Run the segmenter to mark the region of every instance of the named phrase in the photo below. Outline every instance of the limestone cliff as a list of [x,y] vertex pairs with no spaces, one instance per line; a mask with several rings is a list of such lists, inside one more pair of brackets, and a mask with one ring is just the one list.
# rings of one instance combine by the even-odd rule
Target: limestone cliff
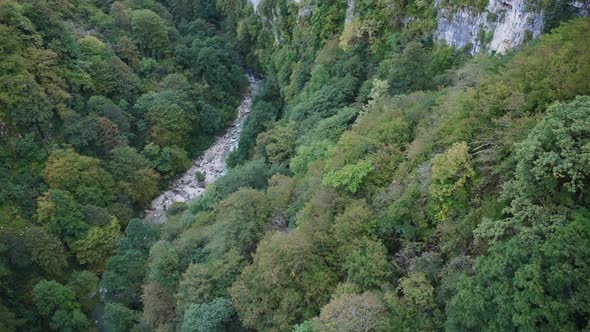
[[[435,38],[460,48],[470,44],[472,53],[478,53],[484,51],[492,51],[503,53],[512,48],[521,44],[528,38],[537,38],[544,29],[544,10],[540,8],[534,9],[527,5],[527,0],[489,0],[487,7],[481,12],[468,9],[460,9],[453,13],[448,9],[440,8],[437,17],[438,26],[435,32]],[[590,7],[590,1],[574,2],[567,4],[577,11],[579,16],[586,16]],[[437,0],[437,6],[440,6],[440,0]]]
[[[521,44],[527,40],[538,37],[546,27],[545,10],[542,6],[534,6],[532,0],[489,0],[487,6],[481,10],[469,8],[452,9],[444,5],[442,0],[435,0],[433,5],[437,7],[437,26],[433,33],[434,39],[452,45],[457,48],[469,47],[469,51],[473,54],[483,52],[494,52],[503,53]],[[590,0],[562,3],[576,16],[588,16],[590,12]],[[313,1],[291,0],[284,0],[294,2],[300,6],[299,17],[306,17],[310,15]],[[344,24],[349,24],[356,15],[356,3],[360,0],[346,0],[347,10]],[[273,12],[271,17],[262,18],[268,22],[277,43],[280,42],[280,33],[273,23],[279,13]],[[261,0],[249,0],[256,10]],[[564,0],[555,0],[555,4]],[[412,19],[407,17],[406,22]]]

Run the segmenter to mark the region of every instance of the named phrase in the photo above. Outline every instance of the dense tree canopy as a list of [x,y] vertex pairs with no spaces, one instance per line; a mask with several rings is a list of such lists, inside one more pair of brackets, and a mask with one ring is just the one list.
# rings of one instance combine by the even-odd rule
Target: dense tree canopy
[[[524,10],[543,17],[545,31],[537,40],[535,31],[524,31],[524,41],[506,54],[494,54],[485,49],[492,31],[481,25],[477,43],[457,49],[439,38],[436,28],[441,19],[483,13],[491,26],[504,19],[487,10],[488,0],[435,1],[335,0],[320,1],[260,0],[215,0],[26,1],[0,0],[0,327],[1,331],[298,331],[577,331],[590,327],[590,211],[590,34],[590,23],[567,1],[526,1]],[[170,205],[157,224],[141,219],[148,204],[220,136],[236,117],[236,109],[246,92],[245,71],[260,78],[261,84],[249,91],[252,104],[238,137],[226,137],[235,148],[227,159],[228,168],[197,200]],[[212,175],[198,173],[195,180],[202,182]]]
[[[2,331],[84,331],[94,328],[88,318],[98,298],[98,277],[106,287],[105,298],[110,302],[120,301],[134,309],[141,309],[140,294],[151,240],[149,231],[129,220],[138,215],[167,182],[190,165],[190,158],[200,153],[233,120],[244,82],[241,61],[236,45],[227,43],[229,28],[222,25],[217,5],[210,6],[208,15],[195,6],[190,12],[178,12],[181,6],[151,1],[80,1],[61,3],[42,0],[23,2],[7,0],[0,3],[0,174],[3,184],[0,188],[0,326]],[[108,307],[106,325],[121,330],[130,330],[142,318],[139,313],[114,304]],[[203,52],[197,65],[184,56],[187,45],[195,45],[188,57],[199,53],[200,48],[210,44],[210,51]],[[128,237],[119,242],[120,230],[129,224]],[[55,306],[49,302],[56,295]]]

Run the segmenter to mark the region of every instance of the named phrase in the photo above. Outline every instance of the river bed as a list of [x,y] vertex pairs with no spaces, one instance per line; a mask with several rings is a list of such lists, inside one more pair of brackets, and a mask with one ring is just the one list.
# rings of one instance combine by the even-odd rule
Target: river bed
[[[165,212],[171,205],[177,202],[189,203],[203,194],[208,184],[213,182],[227,171],[226,161],[231,151],[237,148],[244,122],[251,109],[253,96],[256,92],[260,85],[260,80],[253,75],[247,75],[249,85],[248,90],[244,96],[241,103],[238,108],[237,116],[231,126],[223,136],[218,137],[215,143],[210,147],[198,158],[194,160],[191,167],[181,176],[172,182],[167,190],[163,192],[151,202],[150,207],[145,210],[145,220],[149,222],[160,223],[165,221]],[[202,181],[198,178],[198,174],[202,174],[205,178]]]
[[[145,210],[145,220],[148,222],[161,223],[165,221],[165,213],[168,207],[177,202],[189,203],[203,194],[207,185],[213,182],[227,171],[226,161],[231,151],[237,148],[244,122],[250,112],[252,104],[252,98],[260,86],[261,81],[252,75],[247,75],[249,86],[239,106],[236,118],[225,134],[217,138],[214,144],[205,151],[201,156],[194,160],[191,167],[182,175],[172,182],[168,188],[152,201],[149,208]],[[91,316],[100,332],[108,331],[103,324],[104,304],[101,297],[101,302],[96,305],[92,311]],[[197,177],[198,172],[204,175],[204,180],[200,181]],[[108,290],[100,289],[101,294]]]

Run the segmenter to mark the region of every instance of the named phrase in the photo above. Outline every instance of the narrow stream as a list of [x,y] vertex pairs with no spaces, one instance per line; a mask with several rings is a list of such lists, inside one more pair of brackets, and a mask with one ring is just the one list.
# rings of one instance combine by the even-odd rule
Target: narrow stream
[[[231,126],[223,136],[218,137],[215,143],[198,158],[194,160],[192,166],[180,177],[171,183],[168,189],[162,193],[152,201],[149,208],[145,210],[146,214],[144,218],[148,222],[160,223],[165,221],[165,215],[166,209],[176,202],[189,202],[203,194],[207,185],[213,182],[227,171],[226,162],[230,152],[237,148],[240,136],[245,120],[251,109],[252,103],[252,98],[260,86],[261,81],[254,76],[249,74],[247,77],[249,84],[247,93],[245,94],[239,107],[237,116]],[[95,322],[99,332],[108,331],[103,324],[104,304],[101,300],[92,311],[91,317]],[[198,172],[204,175],[204,180],[200,182],[197,176]],[[106,289],[101,289],[101,293],[106,291]]]
[[[227,171],[226,162],[229,153],[237,147],[244,122],[251,109],[252,103],[252,97],[260,85],[260,80],[251,74],[247,75],[249,83],[249,87],[238,109],[238,114],[232,125],[225,134],[217,139],[217,141],[198,158],[194,160],[192,166],[179,178],[172,182],[168,189],[162,193],[152,201],[149,208],[145,210],[145,221],[159,223],[164,222],[166,209],[176,202],[189,202],[200,196],[204,193],[206,186],[221,176]],[[197,178],[199,173],[205,176],[202,182]]]

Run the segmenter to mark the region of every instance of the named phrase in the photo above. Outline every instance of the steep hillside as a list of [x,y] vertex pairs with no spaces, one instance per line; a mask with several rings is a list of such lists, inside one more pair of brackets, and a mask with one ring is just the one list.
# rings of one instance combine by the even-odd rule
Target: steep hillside
[[[111,3],[66,2],[54,24],[62,30],[52,31],[39,19],[38,4],[5,2],[0,12],[2,38],[1,83],[3,179],[11,185],[2,188],[0,243],[0,330],[93,330],[86,316],[96,303],[99,282],[104,308],[100,328],[109,331],[447,331],[582,330],[590,328],[590,194],[590,22],[587,2],[515,0],[511,1],[291,0],[127,1]],[[188,157],[198,155],[233,117],[244,85],[241,64],[263,77],[235,149],[228,158],[229,172],[210,184],[198,200],[170,205],[162,224],[147,223],[136,214],[174,175],[186,169]],[[106,124],[104,118],[116,125],[123,138],[116,142],[85,133]],[[27,80],[45,98],[27,97],[14,81]],[[55,52],[55,62],[37,62],[33,52]],[[136,63],[126,56],[128,48],[136,51]],[[70,47],[80,53],[59,55]]]
[[115,253],[122,230],[172,178],[190,166],[190,158],[205,149],[233,120],[245,83],[238,49],[222,25],[223,21],[217,10],[189,22],[171,14],[163,4],[152,1],[21,1],[1,0],[0,5],[0,191],[0,331],[84,331],[95,327],[87,316],[99,300],[98,283],[106,262]]
[[[146,325],[157,329],[191,331],[236,330],[285,331],[580,330],[588,327],[590,292],[587,285],[590,237],[588,147],[590,134],[590,63],[590,20],[582,19],[559,23],[583,12],[558,3],[403,2],[391,1],[260,1],[252,7],[224,1],[224,12],[231,19],[249,66],[265,73],[265,84],[254,100],[236,151],[230,156],[230,172],[211,186],[198,201],[169,210],[166,224],[158,230],[137,220],[127,234],[130,241],[152,233],[149,255],[145,241],[121,246],[103,285],[112,290],[121,279],[135,282],[114,292],[107,307],[112,327],[125,317],[127,326]],[[134,250],[143,250],[147,269],[131,274],[122,268]],[[467,35],[444,42],[441,36],[452,36],[467,24],[472,32],[484,17],[483,40]],[[121,303],[136,311],[141,304],[119,301],[130,291],[139,299],[142,279],[142,313],[122,308]],[[495,17],[500,6],[513,6],[503,17]],[[542,31],[560,26],[536,40]],[[559,17],[554,7],[566,8]]]

